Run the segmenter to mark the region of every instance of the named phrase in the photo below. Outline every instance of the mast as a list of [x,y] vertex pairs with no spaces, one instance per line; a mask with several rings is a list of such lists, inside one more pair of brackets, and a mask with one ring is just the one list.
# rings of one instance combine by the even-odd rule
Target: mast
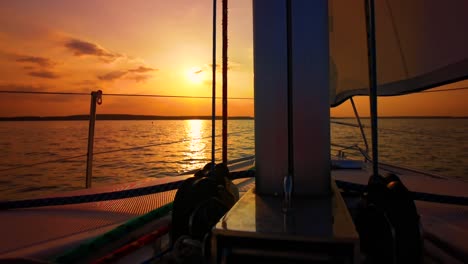
[[373,172],[373,176],[377,177],[379,175],[378,164],[379,164],[378,159],[378,122],[377,118],[378,114],[377,109],[377,76],[376,53],[375,28],[375,17],[374,0],[365,0],[366,21],[367,27],[368,60],[369,74],[369,85],[370,89],[369,96],[370,103],[371,121],[372,149]]
[[324,197],[330,195],[330,151],[329,64],[328,0],[323,0],[258,0],[253,1],[254,47],[255,138],[256,193],[260,195],[279,195],[283,194],[287,197]]
[[222,18],[222,73],[223,77],[222,92],[222,155],[223,163],[226,164],[228,159],[227,152],[227,132],[228,126],[227,122],[228,114],[227,104],[228,106],[227,97],[227,86],[228,78],[227,80],[228,60],[228,0],[222,0],[222,11],[223,9]]

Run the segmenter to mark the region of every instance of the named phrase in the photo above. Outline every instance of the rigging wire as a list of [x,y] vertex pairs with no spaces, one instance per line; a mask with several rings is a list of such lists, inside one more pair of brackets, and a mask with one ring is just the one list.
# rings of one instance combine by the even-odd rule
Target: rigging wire
[[216,110],[216,56],[216,31],[217,9],[217,0],[213,0],[213,4],[212,39],[212,137],[211,156],[211,160],[212,164],[211,169],[214,173],[215,163],[215,132]]
[[68,92],[54,92],[28,91],[19,91],[7,90],[3,90],[1,91],[0,92],[2,94],[35,94],[54,95],[73,95],[88,96],[91,94],[89,93]]
[[[112,93],[108,94],[104,93],[102,94],[106,96],[125,97],[145,97],[168,98],[172,98],[195,99],[212,99],[212,96],[198,96],[176,95],[170,95],[148,94],[118,94]],[[90,96],[90,93],[67,92],[49,92],[27,91],[17,91],[7,90],[5,91],[0,91],[1,94],[32,94],[55,95],[73,95],[86,96]],[[255,98],[249,97],[229,97],[230,100],[252,100]],[[215,97],[215,99],[222,99],[222,97]]]
[[350,100],[354,113],[360,129],[361,135],[365,144],[365,149],[367,153],[369,150],[369,148],[367,140],[365,133],[363,129],[363,125],[362,125],[360,117],[353,99],[351,96]]
[[[117,93],[102,93],[106,96],[119,97],[144,97],[167,98],[195,99],[212,99],[212,96],[199,96],[177,95],[172,95],[150,94],[124,94],[126,93],[121,94]],[[86,96],[90,96],[90,93],[74,92],[55,92],[33,91],[22,91],[4,90],[0,90],[0,94],[27,94],[50,95],[67,95]],[[433,88],[437,90],[428,90],[417,92],[420,93],[425,93],[448,92],[453,91],[468,90],[468,87],[458,87],[454,88],[441,89]],[[229,100],[252,100],[255,98],[249,97],[228,97]],[[215,97],[215,99],[223,99],[223,97]]]
[[[388,132],[392,132],[404,134],[411,134],[421,136],[428,136],[437,138],[446,139],[460,140],[460,138],[455,137],[448,135],[440,135],[429,133],[420,132],[416,132],[401,130],[396,129],[386,128],[379,127],[378,129],[379,131]],[[334,124],[342,125],[347,126],[358,128],[361,127],[357,124],[343,122],[331,120],[330,122]],[[363,125],[362,124],[362,128],[369,128],[369,126]]]
[[455,88],[440,89],[434,90],[429,90],[418,92],[421,93],[431,93],[438,92],[455,91],[464,90],[468,90],[468,87],[459,87]]
[[222,141],[222,163],[227,164],[228,155],[227,150],[227,135],[228,123],[227,119],[228,115],[228,103],[227,96],[228,76],[227,72],[228,66],[228,0],[222,0],[222,11],[223,9],[222,18],[222,76],[223,80],[222,85],[222,136],[223,134]]

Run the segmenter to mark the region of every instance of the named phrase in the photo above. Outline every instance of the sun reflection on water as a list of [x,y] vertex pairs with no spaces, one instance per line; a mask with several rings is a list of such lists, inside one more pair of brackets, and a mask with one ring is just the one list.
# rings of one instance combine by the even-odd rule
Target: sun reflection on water
[[186,120],[186,137],[188,140],[188,148],[185,154],[185,161],[192,165],[199,163],[203,163],[206,158],[206,150],[205,152],[206,144],[206,139],[202,139],[204,136],[205,125],[206,123],[201,120]]

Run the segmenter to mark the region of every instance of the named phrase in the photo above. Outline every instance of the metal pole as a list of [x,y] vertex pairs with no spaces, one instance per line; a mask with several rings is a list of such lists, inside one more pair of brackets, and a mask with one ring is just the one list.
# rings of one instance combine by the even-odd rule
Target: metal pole
[[214,171],[215,161],[215,132],[216,110],[216,29],[217,7],[217,0],[213,0],[213,20],[212,31],[213,29],[212,36],[212,146],[211,153],[212,171]]
[[227,85],[228,79],[227,81],[228,59],[228,0],[223,0],[222,5],[223,10],[222,23],[223,28],[222,29],[222,37],[223,41],[222,45],[222,64],[223,62],[222,69],[223,78],[222,97],[222,130],[222,155],[223,163],[226,164],[228,159],[227,154],[227,133],[228,125],[227,121],[228,117],[227,100]]
[[292,205],[291,204],[292,194],[294,186],[294,153],[293,116],[293,99],[292,74],[293,70],[292,51],[292,11],[291,0],[286,0],[286,14],[287,56],[287,120],[288,164],[288,175],[284,176],[283,183],[284,201],[283,210],[286,214],[289,211]]
[[367,31],[368,55],[369,78],[370,88],[369,100],[370,100],[371,123],[372,141],[372,150],[373,172],[373,176],[377,177],[379,174],[378,147],[378,122],[377,118],[378,114],[377,109],[377,76],[376,53],[375,26],[375,19],[374,0],[365,0]]
[[96,92],[91,92],[91,98],[90,111],[89,122],[88,145],[87,159],[86,174],[86,188],[90,188],[91,187],[92,179],[92,171],[93,153],[94,139],[94,135],[96,115],[96,106],[97,104],[101,104],[102,92],[100,90]]

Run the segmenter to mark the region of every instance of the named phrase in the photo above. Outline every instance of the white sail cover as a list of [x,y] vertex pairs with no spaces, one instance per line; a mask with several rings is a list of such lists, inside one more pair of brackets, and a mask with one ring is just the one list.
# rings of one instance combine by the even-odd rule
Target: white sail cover
[[[398,95],[415,92],[468,78],[468,0],[375,0],[376,40],[378,95]],[[330,28],[330,105],[335,106],[355,95],[368,95],[369,85],[368,60],[364,0],[329,0]]]

